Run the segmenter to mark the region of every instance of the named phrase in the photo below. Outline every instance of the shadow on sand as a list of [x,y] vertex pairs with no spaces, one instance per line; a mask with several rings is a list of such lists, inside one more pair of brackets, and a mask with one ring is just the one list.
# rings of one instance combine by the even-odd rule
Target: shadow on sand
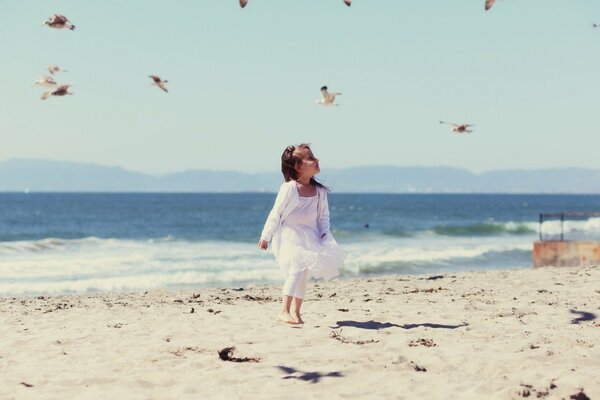
[[456,325],[447,325],[430,323],[410,324],[399,325],[388,322],[384,323],[372,320],[363,322],[345,320],[347,321],[337,321],[337,326],[329,328],[335,329],[343,327],[353,327],[362,329],[375,330],[379,330],[388,328],[395,327],[406,329],[411,329],[421,327],[426,327],[440,329],[454,329],[469,325],[463,322],[463,323]]
[[593,313],[590,312],[580,311],[573,309],[569,309],[572,314],[580,315],[580,317],[576,318],[571,321],[572,324],[579,324],[586,321],[591,321],[596,319],[597,315]]
[[[283,377],[282,379],[297,379],[313,383],[318,383],[322,378],[327,377],[343,377],[344,375],[340,372],[336,371],[327,373],[315,372],[308,372],[300,371],[294,368],[283,366],[277,366],[279,369],[288,375]],[[292,375],[296,373],[299,373],[299,375]]]

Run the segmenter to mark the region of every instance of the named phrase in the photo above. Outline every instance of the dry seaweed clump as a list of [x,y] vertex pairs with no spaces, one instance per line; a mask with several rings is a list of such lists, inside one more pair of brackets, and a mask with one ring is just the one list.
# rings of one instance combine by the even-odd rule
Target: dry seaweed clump
[[235,346],[231,346],[233,347],[227,347],[222,349],[218,351],[219,357],[220,359],[224,361],[237,362],[260,362],[260,358],[250,357],[234,357],[233,354],[235,350]]

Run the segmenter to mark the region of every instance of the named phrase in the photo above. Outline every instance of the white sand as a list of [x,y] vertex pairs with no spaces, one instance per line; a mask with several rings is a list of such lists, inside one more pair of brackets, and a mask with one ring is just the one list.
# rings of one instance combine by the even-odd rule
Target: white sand
[[[0,299],[0,399],[188,399],[211,398],[319,398],[494,399],[529,398],[568,399],[582,390],[592,400],[600,396],[600,267],[444,274],[439,280],[422,276],[406,276],[310,284],[303,310],[305,326],[294,327],[275,321],[279,308],[279,287],[254,287],[239,291],[228,289],[201,289],[195,299],[190,292],[151,291],[147,293]],[[219,359],[217,351],[228,346],[236,346],[235,357],[260,357],[260,362],[235,363]],[[368,342],[363,344],[345,343],[339,339]],[[342,336],[338,339],[330,337],[333,330]]]

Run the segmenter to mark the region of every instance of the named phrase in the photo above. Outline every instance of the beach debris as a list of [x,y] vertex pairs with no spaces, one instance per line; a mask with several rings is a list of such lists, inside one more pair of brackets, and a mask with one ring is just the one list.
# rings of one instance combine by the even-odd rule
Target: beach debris
[[54,64],[47,66],[47,69],[51,75],[54,75],[55,73],[62,72],[68,72],[68,71],[63,69],[56,65],[52,65]]
[[341,312],[347,312],[350,310],[346,308],[338,308],[337,310]]
[[190,308],[192,309],[188,312],[182,312],[185,314],[193,314],[195,312],[195,308],[193,307]]
[[335,292],[333,293],[330,295],[329,294],[329,298],[332,298],[336,296],[338,294]]
[[76,27],[68,20],[68,18],[62,15],[58,14],[54,14],[53,16],[48,18],[49,19],[43,23],[51,28],[58,29],[64,29],[75,30]]
[[337,340],[345,344],[355,344],[362,345],[372,343],[377,343],[380,341],[378,340],[373,339],[363,340],[352,340],[345,337],[341,335],[342,329],[340,329],[339,332],[334,330],[331,331],[329,337]]
[[191,298],[193,299],[197,299],[201,296],[200,292],[199,294],[192,293],[192,294]]
[[224,361],[237,362],[260,362],[260,358],[252,357],[234,357],[233,354],[235,350],[235,346],[230,346],[232,347],[227,347],[222,349],[218,351],[219,358]]
[[546,397],[550,395],[550,391],[558,387],[554,383],[553,379],[550,384],[547,388],[543,389],[536,389],[533,385],[527,384],[521,384],[522,390],[517,392],[518,395],[522,397],[528,397],[532,396],[538,398],[542,398]]
[[343,94],[338,92],[334,92],[330,93],[327,86],[322,86],[320,90],[322,95],[322,98],[316,101],[316,105],[317,104],[325,106],[333,106],[331,105],[340,106],[337,104],[335,104],[335,100],[336,96]]
[[72,85],[60,85],[59,87],[54,90],[45,92],[41,97],[42,101],[47,99],[51,96],[60,96],[71,95],[74,93],[70,92],[69,91],[69,87]]
[[242,299],[249,301],[271,301],[275,300],[271,297],[269,296],[254,296],[246,294],[247,295],[242,296]]
[[411,347],[421,346],[430,347],[435,347],[438,345],[434,343],[433,339],[426,339],[420,338],[416,340],[413,340],[407,344]]
[[118,329],[122,328],[124,325],[128,325],[126,323],[122,323],[118,322],[120,323],[116,323],[112,325],[111,324],[107,324],[107,327],[110,327]]
[[156,75],[151,75],[149,76],[153,81],[152,85],[154,85],[158,87],[163,90],[163,91],[168,93],[168,90],[166,86],[167,80],[163,80],[159,77]]
[[491,9],[495,2],[495,0],[486,0],[485,3],[485,7],[484,5],[485,11],[489,11],[487,10]]
[[233,288],[230,290],[237,291],[243,291],[246,289],[242,288]]
[[219,314],[220,313],[222,312],[219,310],[215,310],[211,308],[210,308],[206,310],[208,311],[207,312],[211,313],[215,315]]
[[438,123],[443,124],[450,125],[451,127],[450,131],[455,133],[458,134],[467,134],[473,132],[473,130],[469,129],[471,127],[475,125],[471,124],[458,124],[451,122],[441,121]]
[[577,393],[570,396],[569,399],[576,400],[590,400],[590,399],[583,391],[583,389],[579,389],[581,390]]
[[427,372],[427,369],[424,367],[417,364],[413,361],[410,361],[410,365],[415,371],[420,372]]
[[34,85],[40,86],[48,88],[53,88],[57,86],[57,83],[52,77],[45,75],[44,76],[40,76],[34,83]]
[[176,303],[183,303],[183,300],[179,299],[174,299],[173,302]]
[[26,382],[20,382],[20,384],[26,387],[30,388],[34,386],[33,384],[30,384]]
[[433,280],[442,279],[445,277],[442,275],[436,275],[426,278],[428,280]]
[[174,355],[178,357],[184,357],[185,353],[187,352],[202,353],[206,353],[211,352],[210,350],[203,348],[202,348],[195,346],[188,346],[186,347],[176,348],[172,350],[169,350],[169,353]]
[[422,289],[416,288],[410,291],[403,293],[405,294],[424,293],[432,293],[449,289],[443,288],[441,286],[437,288],[434,288]]

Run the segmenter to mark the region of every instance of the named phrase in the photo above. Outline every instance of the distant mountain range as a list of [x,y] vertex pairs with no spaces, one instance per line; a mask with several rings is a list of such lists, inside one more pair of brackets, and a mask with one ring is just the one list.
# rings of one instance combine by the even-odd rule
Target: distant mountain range
[[[5,192],[234,192],[276,192],[283,178],[279,172],[253,174],[231,171],[193,170],[157,176],[129,171],[119,167],[110,167],[94,164],[42,160],[15,159],[0,162],[0,191]],[[528,170],[501,170],[475,174],[463,169],[446,167],[420,167],[367,166],[358,168],[330,169],[317,177],[336,192],[425,193],[600,193],[600,169],[571,168]]]

